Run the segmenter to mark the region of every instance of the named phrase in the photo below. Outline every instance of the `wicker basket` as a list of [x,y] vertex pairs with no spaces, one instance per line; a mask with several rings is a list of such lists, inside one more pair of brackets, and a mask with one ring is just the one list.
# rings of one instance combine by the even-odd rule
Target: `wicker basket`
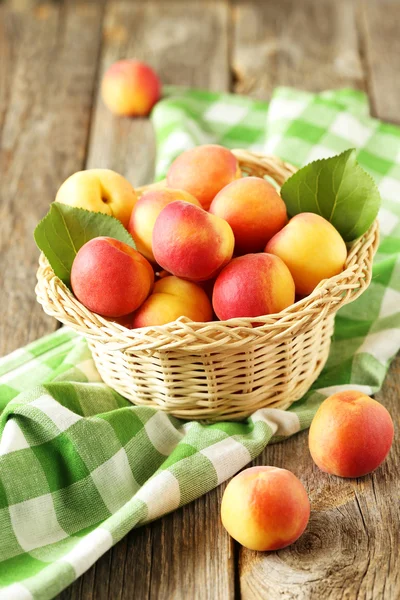
[[[340,307],[356,299],[370,283],[373,257],[378,244],[378,227],[376,221],[367,233],[355,242],[349,251],[344,271],[335,277],[324,281],[307,297],[278,314],[255,318],[243,318],[205,323],[195,323],[184,317],[173,323],[161,326],[130,330],[93,313],[84,307],[55,275],[45,258],[41,255],[36,290],[37,297],[45,312],[84,335],[87,339],[99,372],[105,382],[135,404],[155,407],[181,418],[213,420],[242,419],[261,407],[287,408],[304,394],[320,373],[328,356],[335,314]],[[276,158],[240,150],[235,150],[242,171],[255,176],[270,176],[280,185],[295,171],[294,167]],[[139,194],[151,187],[160,187],[163,183],[139,189]]]

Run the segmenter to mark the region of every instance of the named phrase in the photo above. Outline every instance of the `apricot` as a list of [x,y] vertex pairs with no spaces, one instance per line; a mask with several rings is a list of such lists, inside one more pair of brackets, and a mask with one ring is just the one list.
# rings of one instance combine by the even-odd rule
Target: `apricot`
[[336,229],[325,218],[313,213],[300,213],[292,218],[287,225],[270,240],[265,247],[265,251],[280,257],[288,267],[293,277],[296,287],[296,293],[301,296],[309,295],[321,281],[338,274],[343,270],[347,255],[346,244]]
[[214,310],[220,321],[238,317],[255,317],[279,312],[293,303],[295,299],[295,289],[294,282],[289,270],[279,257],[264,253],[250,254],[233,259],[219,274],[214,285],[212,301]]
[[166,206],[160,213],[155,223],[152,238],[153,253],[157,263],[164,269],[181,278],[196,281],[202,281],[212,278],[231,259],[234,247],[234,236],[231,228],[225,220],[210,214],[195,205],[180,201],[176,201]]
[[198,199],[203,207],[207,210],[217,193],[228,184],[241,176],[237,159],[231,151],[219,145],[203,145],[185,151],[174,160],[169,169],[167,175],[167,182],[169,187],[173,188],[186,190]]
[[122,222],[125,227],[127,227],[134,206],[138,199],[135,191],[131,184],[121,175],[109,169],[88,169],[90,170],[80,171],[73,174],[62,184],[57,193],[55,201],[76,207],[113,216]]
[[149,261],[156,262],[152,250],[152,235],[155,222],[162,209],[169,204],[175,201],[181,200],[195,205],[201,207],[200,202],[192,195],[182,190],[164,189],[152,190],[144,193],[135,205],[132,212],[128,227],[128,229],[135,241],[137,250],[143,254]]
[[148,115],[154,105],[159,99],[161,95],[161,84],[160,80],[154,71],[149,65],[134,59],[125,59],[116,62],[110,66],[104,75],[101,86],[101,94],[104,102],[111,112],[117,115],[128,116],[144,116]]
[[234,477],[229,483],[224,492],[221,507],[221,517],[223,525],[230,535],[243,546],[252,550],[265,551],[281,549],[293,543],[302,535],[308,523],[310,514],[310,504],[306,490],[298,478],[291,472],[285,469],[268,466],[260,466],[246,469]]
[[235,238],[235,253],[244,254],[262,251],[269,240],[287,224],[286,206],[279,194],[270,182],[258,177],[248,177],[234,181],[221,190],[212,201],[209,212],[224,219],[231,225]]
[[167,276],[155,283],[152,294],[147,299],[133,315],[132,328],[161,325],[172,322],[182,316],[187,317],[193,321],[204,322],[212,320],[212,306],[204,290],[199,286],[192,282],[184,280],[174,276]]
[[322,471],[342,477],[360,477],[373,471],[385,460],[392,444],[394,433],[393,422],[389,413],[385,407],[368,396],[358,391],[350,390],[333,394],[322,403],[313,419],[309,432],[309,448],[313,460]]
[[136,310],[144,301],[150,293],[154,279],[154,272],[149,262],[138,252],[126,244],[115,239],[107,237],[98,237],[89,241],[80,248],[73,262],[71,273],[71,284],[74,294],[85,307],[94,312],[107,317],[121,317]]

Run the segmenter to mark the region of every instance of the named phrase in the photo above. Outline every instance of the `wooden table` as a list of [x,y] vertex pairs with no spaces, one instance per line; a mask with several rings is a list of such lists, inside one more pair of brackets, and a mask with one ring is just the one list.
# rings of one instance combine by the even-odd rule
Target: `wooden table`
[[[110,63],[122,57],[137,57],[151,62],[165,82],[268,98],[276,85],[290,85],[310,90],[349,86],[368,91],[373,115],[393,122],[400,121],[400,2],[396,0],[239,0],[235,1],[163,0],[51,1],[11,0],[0,2],[0,199],[0,297],[0,355],[54,330],[58,324],[43,313],[34,296],[37,255],[31,233],[65,177],[82,168],[105,167],[116,169],[136,185],[152,181],[155,146],[152,126],[147,120],[114,119],[100,102],[98,82]],[[59,597],[65,599],[205,600],[252,599],[400,599],[400,526],[399,495],[400,445],[397,440],[386,463],[376,473],[358,480],[337,480],[318,471],[309,457],[306,431],[283,443],[269,447],[255,463],[283,466],[300,474],[310,494],[313,511],[308,529],[296,544],[283,550],[266,554],[251,552],[233,543],[219,522],[219,506],[224,486],[149,526],[130,533]],[[379,399],[389,408],[399,431],[400,362],[393,364]]]

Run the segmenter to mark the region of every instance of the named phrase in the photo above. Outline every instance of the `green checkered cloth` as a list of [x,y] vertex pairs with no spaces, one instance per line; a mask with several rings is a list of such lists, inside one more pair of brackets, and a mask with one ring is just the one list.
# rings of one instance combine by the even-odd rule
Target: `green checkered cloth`
[[135,407],[101,382],[84,339],[66,327],[0,360],[0,600],[51,599],[89,568],[100,556],[132,529],[166,514],[216,487],[256,457],[269,442],[281,440],[307,427],[322,399],[341,389],[358,389],[371,395],[381,387],[390,362],[400,347],[400,129],[369,118],[367,100],[362,93],[346,90],[313,95],[288,89],[277,89],[269,105],[242,97],[172,89],[166,98],[156,106],[152,116],[158,140],[157,176],[163,176],[172,159],[187,147],[208,142],[269,152],[300,166],[313,159],[332,155],[352,146],[359,148],[359,162],[372,174],[380,186],[383,202],[380,217],[382,239],[374,267],[373,282],[361,298],[338,313],[331,352],[325,369],[310,391],[288,411],[263,408],[242,424],[230,422],[207,425],[196,422],[184,422],[149,408]]

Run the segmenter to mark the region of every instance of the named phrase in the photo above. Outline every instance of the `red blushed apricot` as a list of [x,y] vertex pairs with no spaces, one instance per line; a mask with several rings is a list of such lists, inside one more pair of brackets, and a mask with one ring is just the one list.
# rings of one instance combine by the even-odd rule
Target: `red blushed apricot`
[[71,275],[71,284],[73,292],[80,302],[90,310],[103,316],[110,317],[119,317],[129,314],[138,308],[150,293],[154,280],[154,272],[149,262],[138,252],[126,244],[109,237],[97,237],[84,244],[77,253],[72,266]]
[[234,246],[234,236],[228,223],[196,206],[185,202],[178,201],[167,205],[160,213],[154,226],[152,238],[152,244],[154,256],[157,262],[162,268],[179,277],[193,281],[202,281],[212,278],[231,259]]
[[152,294],[147,299],[134,314],[132,320],[131,327],[135,328],[162,325],[174,321],[180,317],[185,316],[193,321],[202,322],[206,322],[212,320],[212,308],[211,303],[203,289],[193,282],[187,281],[174,276],[168,276],[155,283]]
[[167,182],[169,187],[185,190],[197,198],[203,207],[207,210],[217,193],[228,184],[241,176],[241,174],[236,157],[230,150],[218,145],[204,145],[187,150],[177,157],[170,167],[167,176]]
[[320,469],[328,473],[342,477],[360,477],[375,470],[385,459],[392,444],[394,433],[393,422],[386,408],[368,396],[358,391],[349,390],[332,395],[321,404],[311,424],[309,435],[309,449],[314,461]]
[[159,100],[161,93],[161,83],[158,77],[151,67],[144,63],[133,59],[127,59],[118,61],[110,66],[103,78],[101,88],[101,92],[103,100],[106,105],[114,114],[128,116],[144,116],[148,115],[155,103]]
[[248,177],[234,181],[220,191],[211,203],[209,212],[224,219],[231,225],[235,238],[235,254],[243,254],[262,251],[269,240],[287,224],[287,213],[285,203],[270,182],[258,177]]
[[308,523],[310,514],[310,504],[307,493],[299,479],[290,471],[276,467],[263,466],[249,468],[236,475],[229,483],[224,493],[221,506],[221,517],[224,527],[233,538],[248,549],[263,551],[275,550],[286,547],[296,541],[303,533]]
[[152,235],[154,226],[157,218],[161,211],[169,204],[176,201],[183,201],[201,207],[200,202],[192,195],[182,190],[177,190],[165,188],[161,189],[151,190],[143,194],[133,208],[128,227],[128,230],[131,234],[136,244],[136,249],[150,261],[155,262],[155,260],[152,249]]
[[213,308],[220,321],[238,317],[255,317],[279,312],[293,303],[295,298],[295,288],[293,279],[287,267],[278,257],[264,253],[250,254],[233,259],[221,272],[216,279],[213,291]]
[[347,255],[346,244],[338,232],[329,221],[314,213],[300,213],[291,219],[288,224],[267,243],[265,251],[280,257],[285,263],[289,269],[295,282],[297,295],[304,296],[310,294],[321,281],[338,274],[343,270]]

